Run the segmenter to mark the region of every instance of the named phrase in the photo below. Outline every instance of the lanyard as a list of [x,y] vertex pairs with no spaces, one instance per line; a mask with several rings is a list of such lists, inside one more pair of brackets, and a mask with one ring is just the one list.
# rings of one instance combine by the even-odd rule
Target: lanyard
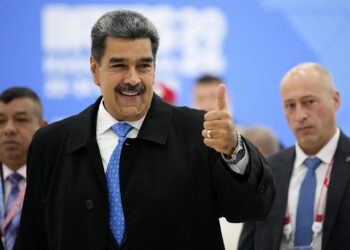
[[16,214],[16,211],[17,213],[19,208],[23,203],[25,192],[25,187],[18,195],[16,199],[11,208],[2,222],[0,230],[0,233],[3,235],[5,229],[12,219]]
[[[0,224],[1,226],[3,222],[5,217],[5,208],[4,204],[5,202],[4,195],[3,184],[4,186],[3,179],[2,177],[1,179],[2,181],[0,183]],[[1,170],[2,172],[2,167]]]
[[[317,204],[316,213],[312,227],[313,235],[314,240],[315,238],[322,230],[323,223],[324,219],[324,215],[327,197],[329,183],[330,179],[330,175],[333,167],[334,159],[334,155],[327,169],[326,175],[323,182],[319,198]],[[293,230],[288,206],[288,198],[287,200],[287,207],[283,223],[283,233],[285,236],[287,241],[290,241]]]

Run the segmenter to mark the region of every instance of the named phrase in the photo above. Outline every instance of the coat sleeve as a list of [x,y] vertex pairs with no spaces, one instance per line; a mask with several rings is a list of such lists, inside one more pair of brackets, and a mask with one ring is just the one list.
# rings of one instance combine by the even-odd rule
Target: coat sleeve
[[256,227],[255,222],[248,222],[244,223],[240,236],[238,244],[238,250],[254,250],[254,243],[255,225]]
[[35,137],[34,137],[28,152],[27,171],[27,186],[23,206],[19,230],[15,250],[43,250],[49,249],[46,232],[45,213],[43,207],[43,184],[42,186],[43,180],[44,170],[41,166],[40,160],[42,156],[40,150],[36,146]]
[[213,182],[216,190],[217,200],[217,206],[219,214],[219,217],[224,217],[230,222],[239,222],[263,220],[268,214],[275,196],[275,186],[273,180],[271,171],[268,163],[258,150],[248,141],[244,139],[249,155],[249,162],[245,174],[241,175],[233,172],[220,156],[219,154],[215,153],[212,154],[212,170]]

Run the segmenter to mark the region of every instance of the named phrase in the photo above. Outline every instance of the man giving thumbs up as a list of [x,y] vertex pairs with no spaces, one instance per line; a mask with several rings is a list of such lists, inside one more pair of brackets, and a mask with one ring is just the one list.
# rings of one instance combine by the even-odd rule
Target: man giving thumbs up
[[[107,13],[98,20],[91,33],[92,41],[90,64],[94,83],[101,88],[101,97],[92,105],[77,115],[55,123],[41,130],[34,136],[28,159],[28,183],[23,209],[17,250],[58,250],[62,249],[107,250],[148,250],[223,250],[224,246],[218,217],[224,217],[230,222],[251,221],[265,218],[270,208],[275,191],[269,167],[259,152],[248,142],[240,142],[223,98],[225,90],[221,85],[218,91],[217,109],[204,116],[204,112],[184,107],[175,107],[165,102],[153,92],[156,58],[159,38],[155,26],[139,12],[118,10]],[[235,153],[241,143],[245,149],[243,160],[235,159]]]
[[211,111],[207,112],[204,117],[204,129],[202,132],[204,139],[204,143],[208,146],[226,155],[232,155],[235,149],[238,145],[238,135],[236,131],[230,111],[228,109],[226,101],[226,89],[224,84],[220,84],[217,88],[216,99],[216,109]]
[[[228,108],[226,97],[226,88],[224,84],[218,84],[216,91],[216,109],[210,111],[205,114],[204,119],[204,128],[202,132],[202,136],[204,137],[204,143],[208,146],[214,149],[218,152],[222,153],[222,156],[225,160],[235,172],[243,174],[244,173],[249,160],[249,155],[245,153],[246,149],[244,145],[240,135],[238,134],[233,122],[232,116]],[[240,165],[236,165],[236,164],[241,161]]]

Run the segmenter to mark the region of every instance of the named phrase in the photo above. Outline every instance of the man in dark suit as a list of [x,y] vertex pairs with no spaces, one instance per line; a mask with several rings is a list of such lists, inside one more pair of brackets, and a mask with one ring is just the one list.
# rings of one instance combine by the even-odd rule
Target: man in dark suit
[[0,172],[1,176],[0,195],[1,231],[2,241],[0,244],[0,249],[13,250],[17,234],[21,214],[21,210],[26,184],[26,162],[28,149],[34,133],[41,127],[45,126],[46,122],[43,118],[43,114],[42,105],[38,96],[31,90],[27,88],[17,87],[13,87],[3,91],[0,95]]
[[159,38],[153,24],[139,13],[128,11],[113,11],[102,16],[92,28],[91,69],[95,83],[101,88],[102,97],[80,114],[55,123],[37,132],[32,142],[28,159],[28,185],[24,203],[17,249],[54,250],[94,250],[117,249],[139,250],[190,249],[224,249],[218,218],[224,216],[230,221],[257,220],[266,216],[272,203],[275,191],[270,171],[264,159],[256,149],[237,134],[225,101],[225,87],[220,85],[217,95],[217,110],[205,114],[185,107],[179,108],[166,103],[153,93],[153,85],[155,78],[155,61]]
[[[292,68],[282,79],[280,90],[286,118],[297,140],[296,145],[272,156],[268,159],[271,165],[278,192],[271,211],[267,219],[261,222],[253,222],[245,223],[240,239],[239,250],[256,249],[263,250],[290,249],[294,246],[313,246],[313,249],[334,250],[349,249],[350,243],[349,231],[350,221],[348,214],[350,210],[350,139],[340,131],[336,123],[336,113],[340,104],[340,96],[334,85],[329,72],[319,64],[311,63],[303,63]],[[311,167],[310,161],[318,161],[315,165]]]

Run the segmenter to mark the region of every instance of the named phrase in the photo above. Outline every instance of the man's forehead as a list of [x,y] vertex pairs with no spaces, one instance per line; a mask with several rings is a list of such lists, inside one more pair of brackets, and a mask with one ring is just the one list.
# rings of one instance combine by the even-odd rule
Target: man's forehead
[[142,49],[151,50],[152,48],[150,39],[146,38],[129,39],[123,38],[118,38],[110,37],[110,36],[106,38],[105,45],[107,49],[111,48],[115,49],[119,49],[122,52],[126,50],[137,50]]
[[282,99],[284,100],[282,101],[287,102],[304,101],[309,99],[312,98],[316,98],[316,96],[312,94],[305,93],[304,95],[298,96],[287,96]]
[[212,84],[199,84],[195,86],[196,89],[205,90],[212,89],[210,90],[214,89],[214,90],[216,89],[218,85]]
[[105,45],[108,50],[108,48],[119,49],[122,53],[122,51],[129,50],[137,50],[142,49],[151,50],[152,48],[151,42],[149,39],[145,38],[130,39],[122,38],[118,38],[108,37],[105,42]]
[[9,102],[8,103],[0,102],[0,113],[9,112],[13,113],[14,114],[24,114],[34,112],[36,105],[35,101],[27,97],[17,97],[19,98],[15,98]]

